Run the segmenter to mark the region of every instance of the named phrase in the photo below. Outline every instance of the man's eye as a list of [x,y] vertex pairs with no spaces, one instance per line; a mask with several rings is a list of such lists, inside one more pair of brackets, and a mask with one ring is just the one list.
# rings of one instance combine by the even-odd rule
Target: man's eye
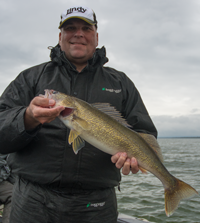
[[87,26],[86,26],[82,29],[87,30],[91,30],[91,27]]
[[76,27],[69,26],[67,27],[65,27],[64,30],[74,30],[75,28]]

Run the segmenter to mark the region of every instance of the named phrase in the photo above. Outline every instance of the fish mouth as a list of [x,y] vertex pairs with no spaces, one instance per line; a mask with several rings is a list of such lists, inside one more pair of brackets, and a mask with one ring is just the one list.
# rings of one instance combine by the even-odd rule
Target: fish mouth
[[74,109],[69,107],[65,107],[65,108],[62,112],[61,110],[60,116],[65,117],[66,117],[73,113],[74,111]]
[[[65,117],[66,117],[73,113],[74,112],[74,108],[70,107],[65,107],[65,108],[62,112],[61,110],[60,116]],[[44,97],[46,98],[53,99],[53,95],[57,94],[58,93],[60,92],[53,90],[45,89],[45,91],[44,89],[45,93]]]

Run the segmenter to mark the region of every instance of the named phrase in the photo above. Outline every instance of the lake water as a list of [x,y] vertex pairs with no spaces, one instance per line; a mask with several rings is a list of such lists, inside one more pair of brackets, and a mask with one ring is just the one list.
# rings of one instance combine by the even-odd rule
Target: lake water
[[[165,215],[164,204],[164,189],[161,182],[155,176],[149,173],[147,175],[140,172],[136,174],[131,174],[122,177],[121,188],[121,192],[117,191],[118,207],[119,212],[139,218],[144,218],[151,222],[162,223],[200,223],[200,196],[197,196],[189,200],[182,200],[178,208],[172,216],[168,217]],[[165,166],[171,174],[189,184],[193,187],[200,193],[200,138],[160,138],[158,141],[163,153],[164,161]]]

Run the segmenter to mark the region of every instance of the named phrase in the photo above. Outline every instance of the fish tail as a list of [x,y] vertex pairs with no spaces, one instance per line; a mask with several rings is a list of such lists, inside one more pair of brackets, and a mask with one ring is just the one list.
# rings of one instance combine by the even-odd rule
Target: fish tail
[[173,185],[173,187],[165,189],[165,210],[166,214],[168,217],[174,213],[174,212],[177,208],[179,204],[182,199],[188,199],[196,195],[198,195],[198,193],[194,188],[182,181],[176,178],[175,179],[175,185]]

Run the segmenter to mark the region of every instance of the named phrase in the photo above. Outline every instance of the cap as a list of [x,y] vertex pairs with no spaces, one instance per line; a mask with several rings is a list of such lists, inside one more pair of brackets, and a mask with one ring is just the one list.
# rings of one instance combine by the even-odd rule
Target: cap
[[88,23],[92,25],[97,25],[96,15],[95,14],[93,10],[87,7],[80,6],[78,7],[72,7],[64,11],[61,15],[61,19],[60,24],[58,28],[60,29],[67,20],[74,18],[78,18],[83,20]]

